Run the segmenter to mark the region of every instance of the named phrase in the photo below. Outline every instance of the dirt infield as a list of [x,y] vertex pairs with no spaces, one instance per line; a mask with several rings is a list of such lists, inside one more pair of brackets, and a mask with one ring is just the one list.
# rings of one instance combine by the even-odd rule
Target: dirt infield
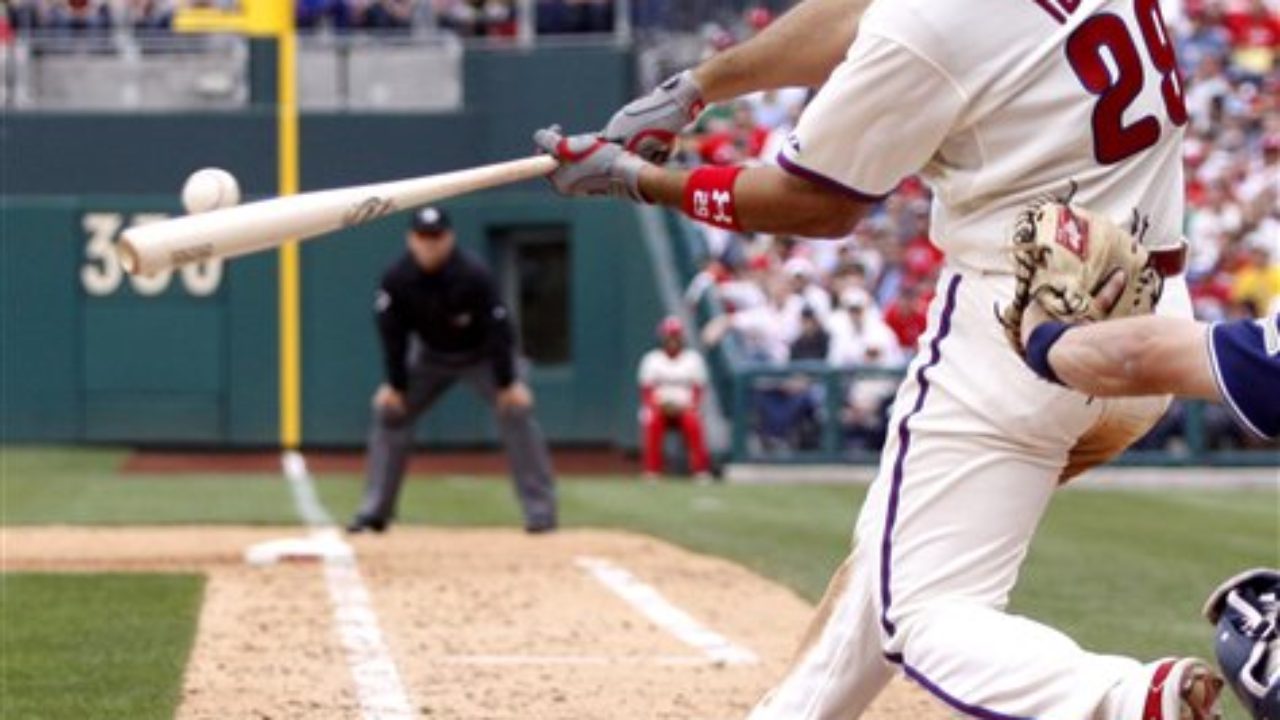
[[[694,554],[645,536],[586,531],[536,537],[500,530],[405,529],[384,536],[356,538],[356,556],[379,625],[414,710],[428,718],[740,718],[785,667],[813,609],[792,593],[725,561]],[[242,562],[243,550],[258,542],[303,534],[298,528],[202,528],[94,529],[48,528],[3,530],[7,570],[197,570],[209,577],[196,643],[186,674],[180,718],[355,718],[361,715],[348,655],[339,641],[321,564],[313,562],[250,567]],[[758,658],[758,662],[728,662],[649,618],[590,570],[602,565],[642,583],[726,642]],[[911,685],[895,684],[883,696],[868,718],[942,719],[946,713]]]

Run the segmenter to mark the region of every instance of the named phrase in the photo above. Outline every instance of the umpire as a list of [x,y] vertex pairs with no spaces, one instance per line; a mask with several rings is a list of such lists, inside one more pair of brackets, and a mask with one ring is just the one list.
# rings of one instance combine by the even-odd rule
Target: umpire
[[539,533],[555,530],[557,522],[554,482],[545,441],[533,414],[533,397],[519,376],[512,325],[487,269],[472,255],[457,246],[448,216],[441,208],[425,207],[412,214],[406,253],[385,271],[374,308],[384,356],[385,379],[374,394],[372,426],[368,443],[367,482],[361,508],[348,527],[350,532],[384,531],[393,518],[411,449],[415,420],[458,380],[466,381],[495,411],[523,513],[526,532]]

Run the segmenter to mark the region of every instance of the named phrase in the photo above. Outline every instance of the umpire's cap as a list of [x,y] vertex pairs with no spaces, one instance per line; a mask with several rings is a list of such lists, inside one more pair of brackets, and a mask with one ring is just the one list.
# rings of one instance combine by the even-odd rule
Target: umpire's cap
[[414,211],[411,217],[410,224],[411,230],[418,234],[434,235],[444,233],[451,228],[450,219],[443,209],[435,206],[426,206]]

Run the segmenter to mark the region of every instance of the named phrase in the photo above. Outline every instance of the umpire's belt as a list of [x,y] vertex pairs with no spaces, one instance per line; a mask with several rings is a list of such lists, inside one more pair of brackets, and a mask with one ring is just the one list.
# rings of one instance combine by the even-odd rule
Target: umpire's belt
[[422,365],[430,365],[455,369],[477,364],[488,361],[486,353],[482,350],[464,353],[445,353],[423,348],[416,362]]

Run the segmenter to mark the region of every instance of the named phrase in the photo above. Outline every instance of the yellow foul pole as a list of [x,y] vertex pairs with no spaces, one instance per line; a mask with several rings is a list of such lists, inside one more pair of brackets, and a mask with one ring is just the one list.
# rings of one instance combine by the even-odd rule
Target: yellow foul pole
[[[175,15],[174,27],[180,32],[229,32],[276,39],[277,56],[277,99],[278,191],[281,196],[299,192],[299,123],[297,95],[296,34],[292,3],[281,0],[242,0],[238,9],[184,8]],[[279,369],[279,438],[282,448],[293,449],[301,444],[301,359],[300,256],[296,241],[281,246],[278,263]]]
[[[280,400],[280,443],[284,448],[293,449],[298,447],[302,440],[301,389],[301,296],[300,253],[296,240],[281,246],[279,253],[279,314]],[[300,160],[299,155],[299,120],[297,96],[297,69],[296,36],[292,14],[286,12],[278,37],[278,160],[279,192],[281,196],[295,194],[299,191]],[[292,3],[277,4],[292,9]]]

